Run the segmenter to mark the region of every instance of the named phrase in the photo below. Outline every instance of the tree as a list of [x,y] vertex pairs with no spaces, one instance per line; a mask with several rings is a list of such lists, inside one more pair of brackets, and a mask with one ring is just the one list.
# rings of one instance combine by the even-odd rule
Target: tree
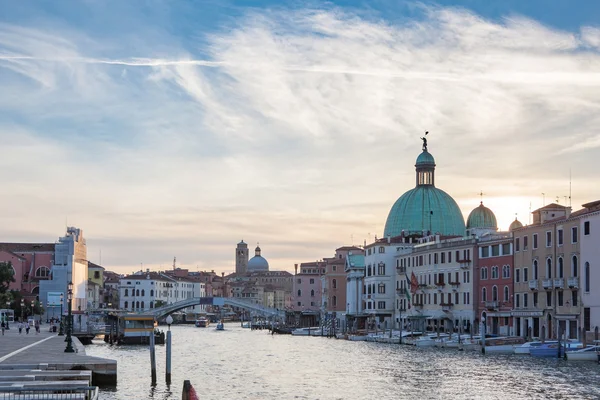
[[14,275],[14,270],[10,261],[6,262],[0,262],[0,294],[6,293],[9,289],[10,283],[15,282]]

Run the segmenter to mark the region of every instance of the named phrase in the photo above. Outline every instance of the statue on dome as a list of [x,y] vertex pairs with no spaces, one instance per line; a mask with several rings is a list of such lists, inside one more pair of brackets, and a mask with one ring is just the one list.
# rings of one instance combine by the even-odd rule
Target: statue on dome
[[428,133],[428,131],[426,131],[425,134],[425,136],[420,138],[423,142],[423,146],[422,147],[423,151],[427,151],[427,141],[426,136]]

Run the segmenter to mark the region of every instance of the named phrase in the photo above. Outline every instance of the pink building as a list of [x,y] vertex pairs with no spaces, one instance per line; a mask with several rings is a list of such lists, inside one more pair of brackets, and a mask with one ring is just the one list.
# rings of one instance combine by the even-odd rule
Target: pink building
[[346,275],[345,268],[346,258],[349,252],[356,254],[364,254],[364,250],[358,247],[352,246],[344,246],[336,249],[334,257],[323,259],[326,262],[325,273],[322,277],[322,300],[323,308],[326,313],[344,313],[346,310]]
[[325,273],[326,263],[323,261],[300,263],[300,271],[298,271],[298,264],[295,265],[295,274],[293,278],[293,285],[292,296],[293,300],[292,305],[293,311],[301,313],[301,325],[316,325],[320,319],[320,315],[322,302],[321,291],[321,276]]
[[39,295],[39,281],[50,279],[50,273],[54,258],[55,250],[55,243],[0,243],[0,262],[11,262],[15,273],[14,274],[15,282],[10,284],[10,290],[18,290],[28,299]]

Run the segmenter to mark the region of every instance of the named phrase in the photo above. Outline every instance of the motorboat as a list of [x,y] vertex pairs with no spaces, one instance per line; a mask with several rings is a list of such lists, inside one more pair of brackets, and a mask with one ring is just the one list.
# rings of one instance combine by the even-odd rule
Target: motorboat
[[590,346],[583,348],[579,350],[571,351],[566,353],[567,360],[574,361],[598,361],[600,354],[600,346],[596,345],[594,346]]
[[216,326],[216,330],[220,330],[220,331],[224,330],[224,325],[222,321],[219,321]]
[[[527,342],[519,346],[515,347],[514,352],[514,354],[525,355],[529,355],[530,353],[530,349],[534,347],[541,346],[539,345],[544,344],[540,341],[533,341],[531,342]],[[544,343],[557,343],[557,341],[547,341]]]
[[440,334],[438,337],[438,334],[429,334],[427,335],[418,337],[415,341],[415,345],[418,347],[441,347],[441,343],[440,340],[442,340],[448,337],[448,335],[446,334]]
[[564,356],[565,352],[569,352],[584,348],[583,347],[583,343],[576,341],[567,341],[565,342],[561,342],[560,347],[558,341],[548,342],[543,343],[538,346],[530,346],[530,355],[536,357],[554,357],[556,358]]
[[198,327],[204,328],[209,326],[210,325],[210,321],[207,318],[203,317],[199,317],[195,322],[195,326]]
[[242,328],[251,328],[251,326],[250,322],[242,322],[241,325]]
[[304,328],[299,328],[292,330],[291,334],[294,336],[311,336],[314,332],[318,331],[320,333],[322,328],[318,327],[306,327]]
[[490,353],[503,354],[514,354],[515,348],[521,346],[524,342],[524,338],[515,336],[510,337],[503,337],[485,338],[485,351],[488,355]]

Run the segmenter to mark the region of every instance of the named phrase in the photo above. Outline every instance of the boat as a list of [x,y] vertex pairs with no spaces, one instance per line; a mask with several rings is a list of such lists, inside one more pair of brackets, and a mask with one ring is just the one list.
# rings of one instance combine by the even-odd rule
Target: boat
[[518,347],[524,343],[524,338],[520,337],[513,336],[509,337],[503,337],[485,338],[485,353],[508,354],[514,354],[515,348]]
[[155,328],[155,321],[153,315],[148,315],[133,314],[129,315],[119,315],[114,339],[117,344],[149,344],[151,335],[154,335],[155,344],[165,344],[165,333]]
[[[540,344],[544,344],[540,341],[534,341],[530,342],[526,342],[520,346],[515,347],[514,354],[524,355],[528,355],[530,354],[530,350],[532,347],[536,347],[542,345]],[[544,343],[557,343],[557,341],[547,341]]]
[[415,345],[418,347],[441,347],[441,341],[449,336],[446,334],[439,334],[441,335],[435,334],[430,334],[423,336],[418,337],[415,341]]
[[204,328],[209,326],[210,325],[210,321],[207,318],[203,317],[199,317],[195,322],[195,326],[198,327]]
[[568,351],[566,354],[567,360],[572,361],[598,361],[600,356],[600,346],[596,345],[594,346],[590,346],[583,348],[579,350],[572,351]]
[[320,333],[320,327],[307,327],[303,328],[298,328],[291,331],[292,336],[310,336],[312,331],[313,332],[314,332],[318,330]]
[[251,328],[251,326],[250,322],[242,322],[241,324],[241,328],[249,328],[247,329]]
[[224,325],[222,321],[219,321],[216,326],[216,330],[220,330],[220,331],[224,330]]
[[541,344],[538,346],[530,346],[530,355],[536,357],[550,357],[559,358],[559,350],[560,352],[560,356],[564,356],[565,352],[574,351],[583,348],[583,343],[576,341],[571,341],[561,342],[559,347],[558,341],[554,341],[552,342],[548,342]]

